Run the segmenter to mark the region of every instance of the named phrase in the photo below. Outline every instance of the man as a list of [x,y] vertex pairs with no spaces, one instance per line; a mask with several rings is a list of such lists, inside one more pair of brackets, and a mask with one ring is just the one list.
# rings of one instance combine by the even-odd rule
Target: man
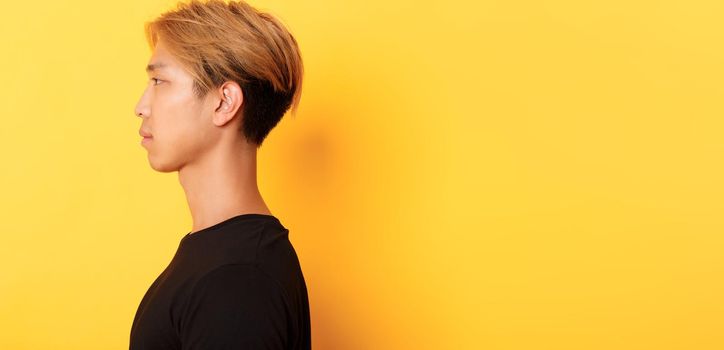
[[256,150],[292,104],[294,113],[300,96],[303,67],[297,43],[279,20],[242,2],[202,1],[192,0],[146,24],[146,34],[152,53],[147,69],[150,79],[134,111],[143,120],[139,131],[151,167],[160,172],[178,171],[179,180],[185,192],[194,227],[183,237],[171,262],[152,284],[141,301],[131,326],[130,349],[311,349],[310,317],[306,285],[296,253],[288,238],[288,231],[270,211],[259,192],[256,181]]

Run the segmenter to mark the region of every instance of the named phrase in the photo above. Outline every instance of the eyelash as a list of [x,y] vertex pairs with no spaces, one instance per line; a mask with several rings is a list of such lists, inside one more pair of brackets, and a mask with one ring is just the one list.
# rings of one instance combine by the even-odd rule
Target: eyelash
[[[151,80],[155,81],[160,82],[161,80],[157,78],[151,78]],[[154,83],[153,85],[158,85],[158,83]]]

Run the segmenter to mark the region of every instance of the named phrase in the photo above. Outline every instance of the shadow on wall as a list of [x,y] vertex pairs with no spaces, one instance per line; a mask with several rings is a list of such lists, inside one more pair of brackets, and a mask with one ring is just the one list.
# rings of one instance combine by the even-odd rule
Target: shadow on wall
[[359,295],[353,295],[353,286],[363,279],[352,268],[362,264],[359,257],[371,254],[363,252],[364,246],[355,244],[359,237],[348,226],[362,222],[364,213],[359,202],[365,187],[361,179],[364,173],[360,151],[364,146],[361,134],[354,129],[354,119],[363,117],[350,106],[334,104],[334,96],[330,95],[329,100],[306,106],[305,112],[287,120],[294,125],[293,131],[286,135],[291,141],[285,144],[289,148],[280,152],[282,156],[281,165],[285,174],[281,187],[288,187],[283,192],[288,206],[302,209],[295,232],[290,237],[298,251],[309,293],[313,349],[343,349],[368,348],[359,341],[366,338],[364,329],[355,329],[355,308],[359,308]]

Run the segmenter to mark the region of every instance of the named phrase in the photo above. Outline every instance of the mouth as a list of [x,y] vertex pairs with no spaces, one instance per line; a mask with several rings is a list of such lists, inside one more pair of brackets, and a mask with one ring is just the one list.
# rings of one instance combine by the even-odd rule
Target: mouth
[[152,136],[151,134],[143,129],[140,129],[138,133],[141,136],[145,138],[151,138]]

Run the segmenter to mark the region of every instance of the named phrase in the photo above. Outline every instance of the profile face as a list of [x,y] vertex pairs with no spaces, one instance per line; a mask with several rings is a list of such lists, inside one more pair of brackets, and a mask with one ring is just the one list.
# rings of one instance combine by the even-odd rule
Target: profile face
[[197,99],[193,92],[193,79],[167,50],[161,38],[157,43],[149,60],[148,83],[135,108],[135,114],[143,119],[139,133],[148,133],[152,136],[140,144],[147,149],[149,162],[152,168],[160,172],[170,172],[175,171],[199,159],[213,144],[215,130],[211,118],[211,109],[204,100]]

